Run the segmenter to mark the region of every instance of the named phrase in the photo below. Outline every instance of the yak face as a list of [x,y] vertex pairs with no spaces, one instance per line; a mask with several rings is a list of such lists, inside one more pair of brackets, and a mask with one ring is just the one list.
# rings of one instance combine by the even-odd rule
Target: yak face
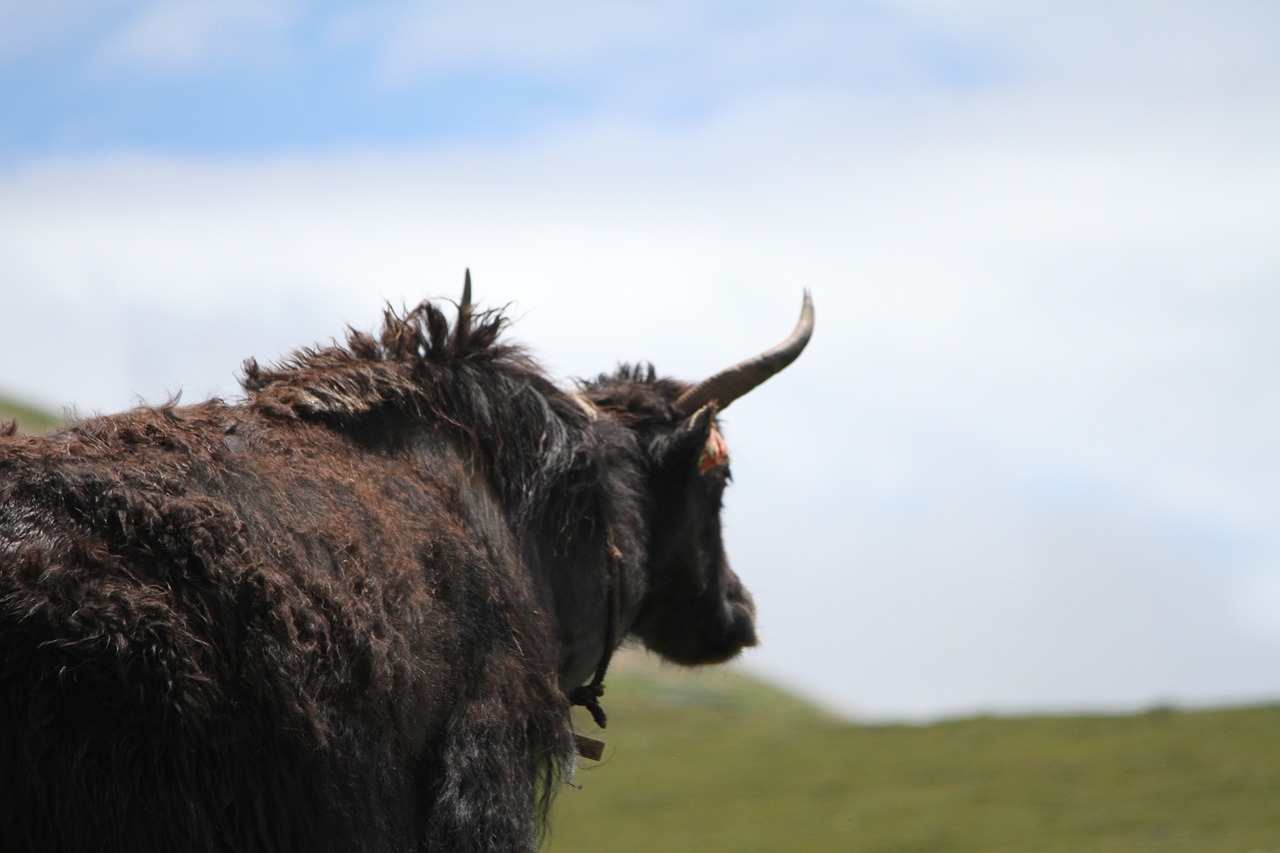
[[647,442],[648,482],[649,590],[632,630],[650,650],[677,664],[692,665],[723,662],[756,643],[754,601],[725,559],[720,518],[723,491],[730,479],[727,452],[715,419],[715,406],[707,405]]
[[642,370],[624,366],[617,374],[583,385],[591,405],[611,414],[611,420],[631,428],[642,464],[647,544],[645,591],[629,630],[651,650],[676,663],[690,665],[722,662],[757,643],[754,603],[727,561],[722,541],[720,516],[722,493],[729,480],[728,453],[716,421],[716,414],[791,364],[806,347],[814,327],[813,303],[806,289],[798,322],[789,337],[778,345],[692,384],[655,379],[652,367]]

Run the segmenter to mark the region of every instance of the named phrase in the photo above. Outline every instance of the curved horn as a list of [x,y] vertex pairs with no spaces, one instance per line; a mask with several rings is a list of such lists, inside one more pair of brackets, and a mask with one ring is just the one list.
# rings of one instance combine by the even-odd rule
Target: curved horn
[[780,344],[754,357],[723,370],[689,388],[675,402],[676,409],[687,415],[709,403],[715,403],[720,410],[727,408],[732,402],[755,388],[793,362],[809,342],[814,326],[814,311],[811,296],[806,287],[799,320],[791,335]]

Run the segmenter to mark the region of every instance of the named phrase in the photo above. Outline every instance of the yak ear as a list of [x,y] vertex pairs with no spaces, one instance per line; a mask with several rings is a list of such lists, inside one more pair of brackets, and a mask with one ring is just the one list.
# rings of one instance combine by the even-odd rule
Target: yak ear
[[707,404],[700,408],[677,424],[672,432],[665,434],[655,440],[652,448],[653,458],[663,467],[678,470],[684,468],[694,469],[714,430],[716,408],[715,404]]

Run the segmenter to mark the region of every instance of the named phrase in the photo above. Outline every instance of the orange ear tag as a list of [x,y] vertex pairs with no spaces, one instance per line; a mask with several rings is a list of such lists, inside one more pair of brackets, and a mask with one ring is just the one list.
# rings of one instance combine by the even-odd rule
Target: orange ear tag
[[713,422],[705,445],[701,452],[699,460],[701,474],[705,475],[710,471],[728,462],[729,454],[727,444]]

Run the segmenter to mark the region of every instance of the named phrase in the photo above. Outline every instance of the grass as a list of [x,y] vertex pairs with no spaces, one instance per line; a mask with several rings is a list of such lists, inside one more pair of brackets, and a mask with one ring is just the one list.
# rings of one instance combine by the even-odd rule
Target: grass
[[557,796],[547,853],[582,851],[985,851],[1280,851],[1280,706],[1189,712],[1167,709],[1126,717],[975,718],[921,726],[861,726],[838,721],[762,683],[731,673],[697,674],[647,667],[618,672],[609,679],[607,747],[603,762],[577,772],[581,790],[565,789]]
[[52,428],[58,421],[57,417],[37,408],[0,396],[0,422],[17,419],[19,431],[27,433],[37,433],[44,432]]

